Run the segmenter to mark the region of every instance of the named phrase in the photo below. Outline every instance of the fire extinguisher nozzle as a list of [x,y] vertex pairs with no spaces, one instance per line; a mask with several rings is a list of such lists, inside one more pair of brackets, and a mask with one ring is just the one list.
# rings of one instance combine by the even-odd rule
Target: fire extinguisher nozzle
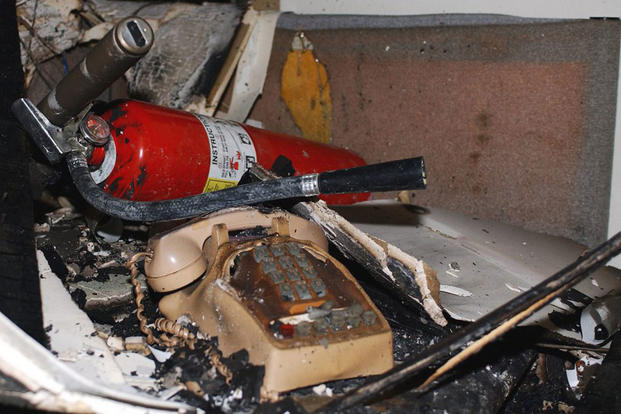
[[319,174],[319,189],[322,194],[361,192],[392,191],[426,189],[426,175],[423,157],[412,158],[369,165],[341,170],[331,171]]

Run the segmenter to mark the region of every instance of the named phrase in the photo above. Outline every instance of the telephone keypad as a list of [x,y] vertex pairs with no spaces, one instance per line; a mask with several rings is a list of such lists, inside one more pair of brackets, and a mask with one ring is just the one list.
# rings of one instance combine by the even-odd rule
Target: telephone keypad
[[[275,286],[279,296],[283,302],[293,304],[297,302],[329,297],[328,288],[311,258],[303,245],[292,242],[255,246],[252,253],[255,261],[260,264],[261,271]],[[286,336],[281,329],[274,331],[277,336],[282,338],[299,337],[305,337],[315,334],[320,335],[341,333],[348,330],[374,326],[377,322],[378,316],[372,309],[365,310],[360,302],[354,301],[348,306],[333,309],[334,304],[332,299],[326,301],[319,307],[309,306],[305,309],[307,319],[292,324],[279,322],[277,318],[271,321],[290,328]]]
[[281,298],[285,301],[290,302],[309,300],[313,299],[313,294],[318,298],[326,297],[326,285],[318,276],[317,271],[309,260],[303,248],[296,243],[290,242],[286,243],[275,243],[268,246],[258,245],[253,250],[253,256],[256,262],[260,264],[262,272],[268,276],[274,284],[278,285]]

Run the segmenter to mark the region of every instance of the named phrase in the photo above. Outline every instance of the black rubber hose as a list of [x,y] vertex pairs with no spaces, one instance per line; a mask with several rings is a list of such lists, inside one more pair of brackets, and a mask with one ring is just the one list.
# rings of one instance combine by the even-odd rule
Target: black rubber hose
[[128,220],[139,221],[161,221],[193,217],[225,208],[277,200],[306,197],[324,194],[377,191],[386,191],[425,188],[425,171],[422,157],[393,161],[341,170],[261,181],[240,185],[222,190],[178,199],[148,202],[126,200],[114,197],[104,192],[92,179],[86,160],[80,152],[72,152],[65,158],[74,183],[84,198],[97,209],[106,214]]
[[284,178],[251,183],[217,191],[176,199],[150,202],[125,200],[111,196],[103,191],[92,179],[86,160],[79,152],[71,152],[66,159],[69,171],[78,190],[87,202],[100,211],[112,216],[134,221],[162,221],[193,217],[212,212],[221,209],[244,205],[250,205],[266,201],[310,196],[318,194],[317,190],[313,190],[312,180],[316,181],[316,175],[308,175]]

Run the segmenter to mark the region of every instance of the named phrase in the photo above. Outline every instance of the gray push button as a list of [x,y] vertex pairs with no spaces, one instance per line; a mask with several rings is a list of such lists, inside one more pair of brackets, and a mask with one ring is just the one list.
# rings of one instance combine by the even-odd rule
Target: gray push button
[[285,254],[285,249],[283,245],[281,244],[272,244],[270,247],[272,254],[277,257],[281,256]]
[[324,318],[322,318],[315,321],[314,321],[313,325],[314,329],[317,333],[326,333],[328,329],[328,321]]
[[311,323],[307,322],[301,322],[296,325],[295,326],[295,331],[296,335],[302,337],[310,335],[312,326]]
[[283,256],[279,258],[279,262],[282,267],[287,270],[295,270],[296,268],[292,261],[291,257],[287,256]]
[[286,273],[289,280],[290,281],[299,281],[301,280],[301,276],[297,270],[298,269],[287,269]]
[[317,297],[321,297],[325,296],[326,292],[326,287],[324,282],[320,279],[312,279],[314,280],[310,280],[310,283],[312,288],[315,292],[317,296]]
[[284,282],[284,277],[283,273],[279,270],[275,270],[268,273],[267,273],[271,279],[275,284],[279,284],[283,282]]
[[268,274],[272,272],[274,272],[278,270],[276,264],[274,260],[270,258],[270,259],[262,261],[261,264],[261,268],[263,272],[263,273]]
[[297,292],[300,299],[301,300],[307,300],[312,298],[307,285],[305,282],[299,282],[295,283],[295,288]]
[[351,316],[347,317],[347,324],[353,328],[357,328],[360,326],[361,322],[361,317],[359,316]]
[[287,284],[284,283],[279,285],[278,286],[282,300],[287,301],[291,301],[289,302],[295,301],[295,297],[292,287]]
[[317,277],[317,273],[314,267],[310,266],[309,267],[305,267],[302,269],[306,278],[309,279],[313,279]]
[[268,250],[266,246],[262,245],[257,245],[253,250],[253,255],[256,262],[259,263],[265,259],[271,257]]
[[363,313],[364,309],[360,303],[354,303],[354,304],[345,310],[348,316],[359,316]]
[[305,268],[311,267],[311,265],[309,262],[307,257],[305,256],[296,256],[295,259],[297,263],[300,267]]
[[346,316],[344,312],[340,311],[333,311],[330,318],[330,327],[331,327],[333,331],[337,332],[342,330],[345,326]]
[[301,255],[302,253],[300,246],[296,243],[286,243],[287,250],[292,254],[292,255],[297,256]]
[[373,310],[366,310],[362,315],[364,322],[367,326],[370,326],[375,324],[377,319],[377,316]]

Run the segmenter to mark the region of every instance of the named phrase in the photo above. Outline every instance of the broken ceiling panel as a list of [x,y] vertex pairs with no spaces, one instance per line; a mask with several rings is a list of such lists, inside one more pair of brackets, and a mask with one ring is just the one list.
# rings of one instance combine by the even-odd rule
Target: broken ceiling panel
[[[474,321],[530,288],[576,259],[585,247],[566,239],[539,234],[489,220],[475,218],[439,209],[424,212],[419,208],[390,201],[376,201],[335,209],[362,230],[381,239],[399,246],[407,253],[414,254],[437,270],[440,284],[440,301],[444,309],[454,318],[467,321]],[[621,272],[609,267],[602,267],[575,288],[576,296],[591,298],[599,297],[621,290]],[[555,301],[548,307],[531,317],[530,322],[547,323],[547,314],[554,310],[561,312],[569,311],[572,306],[583,306],[587,303],[577,303],[576,298],[562,298]]]
[[42,297],[42,303],[45,327],[50,341],[50,349],[55,352],[58,358],[69,366],[93,380],[109,383],[124,384],[122,374],[114,361],[114,357],[102,339],[96,335],[92,335],[95,331],[93,324],[86,314],[80,311],[58,277],[52,271],[42,251],[37,251]]

